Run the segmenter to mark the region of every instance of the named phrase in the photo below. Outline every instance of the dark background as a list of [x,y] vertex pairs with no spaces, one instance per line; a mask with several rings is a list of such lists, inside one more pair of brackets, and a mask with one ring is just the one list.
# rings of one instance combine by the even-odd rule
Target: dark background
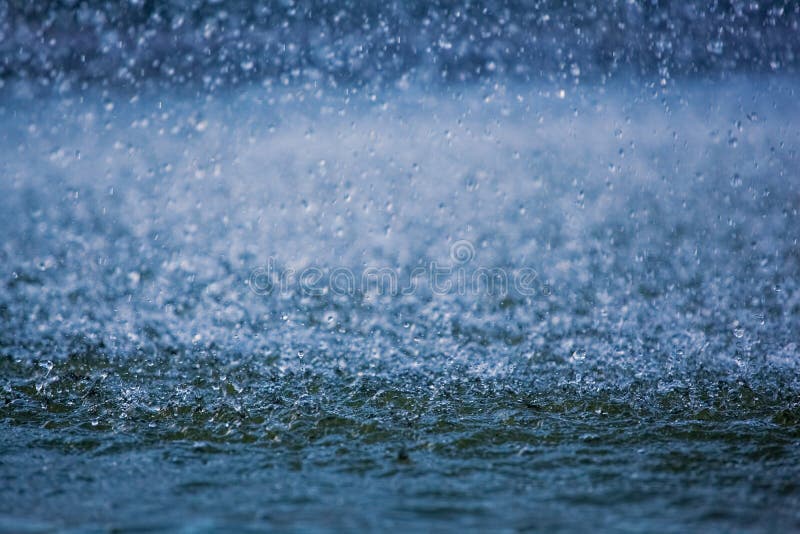
[[725,75],[733,72],[796,71],[798,63],[800,3],[787,0],[756,2],[705,1],[611,1],[607,2],[542,0],[482,2],[460,1],[345,2],[341,1],[271,2],[192,0],[157,2],[151,0],[111,1],[11,1],[0,1],[0,79],[30,79],[42,84],[97,80],[110,85],[149,83],[214,87],[281,77],[283,82],[309,80],[360,85],[390,83],[405,76],[424,82],[466,81],[502,75],[519,80],[604,79],[619,73],[640,75],[657,80],[689,75]]

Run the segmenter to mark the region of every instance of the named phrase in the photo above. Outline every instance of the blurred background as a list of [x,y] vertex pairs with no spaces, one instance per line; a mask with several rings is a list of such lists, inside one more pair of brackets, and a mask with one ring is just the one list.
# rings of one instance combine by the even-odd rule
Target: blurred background
[[24,78],[41,85],[67,86],[90,82],[102,85],[176,84],[208,89],[267,79],[360,85],[389,84],[405,78],[441,83],[498,77],[524,81],[539,80],[607,79],[621,72],[668,80],[676,75],[719,75],[732,72],[794,72],[798,63],[800,8],[793,0],[753,1],[613,1],[605,2],[551,0],[434,2],[412,0],[405,2],[290,1],[262,2],[209,0],[49,1],[32,2],[5,0],[0,4],[0,79]]

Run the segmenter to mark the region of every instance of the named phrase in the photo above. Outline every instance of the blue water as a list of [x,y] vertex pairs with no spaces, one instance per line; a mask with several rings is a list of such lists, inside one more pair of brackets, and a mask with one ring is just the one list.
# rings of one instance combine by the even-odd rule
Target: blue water
[[[800,271],[798,81],[790,76],[740,75],[721,81],[681,80],[668,83],[488,83],[432,88],[400,83],[382,91],[286,84],[245,85],[220,92],[110,88],[46,93],[27,83],[7,83],[0,110],[0,531],[261,530],[446,529],[672,531],[771,531],[800,529]],[[359,277],[371,267],[407,275],[420,264],[536,273],[526,294],[418,289],[407,294],[364,291],[260,291],[256,277],[271,262],[283,269],[345,269]],[[467,247],[468,259],[453,254],[455,245]]]

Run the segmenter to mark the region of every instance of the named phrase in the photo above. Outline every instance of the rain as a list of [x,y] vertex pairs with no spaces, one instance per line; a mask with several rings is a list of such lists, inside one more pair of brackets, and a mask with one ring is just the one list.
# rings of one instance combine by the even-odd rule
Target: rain
[[800,41],[800,4],[787,0],[758,2],[529,0],[432,2],[154,0],[0,0],[0,532],[105,531],[574,531],[790,531],[800,529]]

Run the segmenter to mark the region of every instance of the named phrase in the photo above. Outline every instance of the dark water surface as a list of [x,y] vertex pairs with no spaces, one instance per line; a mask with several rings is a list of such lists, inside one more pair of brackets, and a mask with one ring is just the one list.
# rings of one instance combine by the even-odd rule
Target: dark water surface
[[[0,116],[0,531],[143,529],[197,531],[263,529],[591,529],[601,527],[621,531],[768,531],[800,529],[800,223],[800,111],[796,78],[744,77],[723,82],[686,81],[666,87],[618,84],[591,88],[490,84],[438,93],[400,86],[389,92],[252,87],[200,98],[173,92],[129,94],[109,89],[31,100],[22,85],[6,92]],[[272,260],[284,268],[345,268],[358,275],[371,266],[405,273],[419,265],[460,263],[451,253],[458,242],[470,247],[469,267],[536,270],[536,289],[523,296],[420,289],[407,295],[259,290],[255,274]]]

